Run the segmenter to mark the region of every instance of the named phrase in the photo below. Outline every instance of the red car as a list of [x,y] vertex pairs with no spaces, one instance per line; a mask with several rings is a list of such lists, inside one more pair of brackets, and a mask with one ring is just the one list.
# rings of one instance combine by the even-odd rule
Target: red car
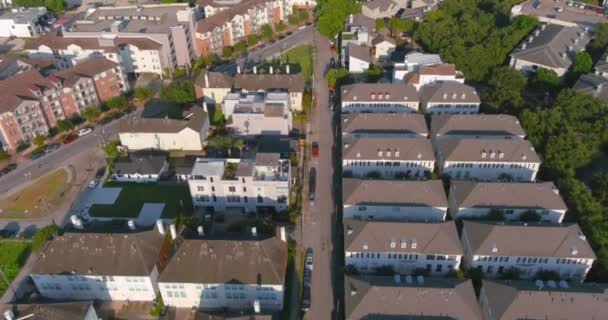
[[319,147],[317,142],[313,142],[312,147],[312,156],[316,158],[317,157],[319,157]]
[[76,140],[79,137],[76,135],[71,135],[67,136],[63,141],[63,144],[68,144]]

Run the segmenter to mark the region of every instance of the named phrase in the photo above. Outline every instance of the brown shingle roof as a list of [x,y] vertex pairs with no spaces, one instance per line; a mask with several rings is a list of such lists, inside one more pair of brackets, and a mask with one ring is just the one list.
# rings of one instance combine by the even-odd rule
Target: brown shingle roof
[[196,106],[191,108],[191,115],[188,119],[184,120],[157,118],[132,118],[122,122],[119,126],[119,133],[178,133],[187,128],[191,129],[198,132],[200,131],[206,121],[208,121],[208,114],[201,108]]
[[473,208],[477,207],[486,208],[490,207],[501,208],[533,208],[549,210],[567,210],[567,206],[560,196],[556,187],[552,182],[536,183],[520,182],[484,182],[462,181],[452,181],[450,188],[450,192],[453,196],[458,207],[465,208]]
[[588,258],[595,259],[595,255],[584,235],[577,224],[555,224],[505,223],[477,222],[464,220],[463,225],[462,237],[468,239],[472,255],[503,256],[558,257],[563,258]]
[[[492,139],[446,139],[437,142],[438,150],[438,157],[450,161],[464,161],[487,162],[522,162],[535,163],[541,161],[530,142],[526,140]],[[486,156],[483,158],[484,151]],[[501,152],[504,155],[500,157]]]
[[3,315],[5,311],[12,311],[16,319],[43,320],[86,320],[87,313],[93,306],[93,302],[64,302],[62,303],[51,303],[29,304],[5,305],[0,306],[0,311]]
[[157,262],[165,236],[154,230],[120,234],[82,233],[67,233],[52,239],[43,250],[32,268],[31,274],[60,274],[67,273],[118,276],[149,276]]
[[434,65],[422,66],[419,69],[419,74],[432,75],[456,75],[456,66],[453,64],[438,64]]
[[[353,219],[344,219],[344,247],[346,251],[357,252],[367,251],[368,252],[405,252],[427,254],[463,255],[463,249],[458,237],[456,226],[453,221],[437,222],[433,222],[429,223],[425,222],[400,222],[392,221],[388,222],[372,221],[365,221]],[[407,248],[401,248],[401,242],[407,242]],[[416,248],[412,248],[411,244],[414,240],[416,244]],[[395,247],[391,249],[391,242],[395,242]],[[367,249],[362,248],[367,245]]]
[[232,89],[234,82],[234,78],[229,75],[224,73],[218,72],[203,71],[196,77],[195,81],[195,85],[202,88],[206,88],[207,86],[205,82],[205,74],[209,83],[209,88],[219,88]]
[[11,112],[24,100],[37,100],[40,98],[31,90],[39,90],[43,92],[50,89],[55,89],[55,87],[51,81],[44,77],[36,70],[30,70],[19,74],[16,74],[0,82],[0,101],[3,101],[0,105],[0,113],[7,112]]
[[500,114],[496,115],[482,114],[470,115],[434,115],[431,119],[431,135],[465,134],[470,135],[480,134],[487,135],[500,135],[525,136],[525,133],[517,118],[510,115]]
[[475,89],[468,85],[453,81],[437,81],[423,86],[420,90],[420,100],[425,103],[472,103],[470,104],[480,103],[480,99]]
[[234,78],[234,87],[237,89],[244,89],[248,91],[266,90],[275,89],[284,89],[290,92],[304,92],[305,83],[303,75],[298,73],[299,74],[237,74]]
[[345,320],[380,319],[425,319],[482,320],[482,313],[476,299],[471,280],[462,281],[453,279],[437,278],[425,278],[423,284],[417,284],[416,278],[410,285],[401,275],[397,284],[392,277],[363,276],[345,276],[344,286],[345,298]]
[[428,133],[424,116],[420,114],[396,113],[351,113],[347,114],[342,114],[342,132],[347,134],[356,133],[382,133],[386,134],[399,133],[412,133],[426,136]]
[[[394,137],[361,137],[352,139],[344,139],[343,144],[343,159],[350,160],[391,160],[395,161],[399,160],[424,161],[435,161],[435,157],[432,148],[431,142],[427,139]],[[391,151],[391,156],[386,156],[386,151]],[[383,151],[382,156],[379,156],[379,151]],[[397,151],[400,155],[395,155]]]
[[343,187],[342,197],[344,205],[354,205],[377,204],[399,206],[414,206],[445,207],[449,205],[441,180],[412,181],[408,180],[380,180],[358,179],[345,178],[342,183]]
[[[419,102],[417,90],[412,85],[406,84],[376,83],[356,83],[358,84],[347,85],[342,87],[342,92],[341,96],[343,102],[370,101],[376,101],[381,104],[383,101],[390,102],[402,102],[406,101],[411,102]],[[372,94],[375,97],[372,99]]]
[[114,62],[104,58],[94,58],[83,62],[79,63],[73,67],[56,72],[51,76],[61,79],[64,87],[72,87],[76,81],[82,77],[92,78],[96,75],[114,68],[119,65]]
[[349,57],[354,57],[360,60],[365,61],[369,63],[371,63],[371,57],[370,48],[358,45],[352,42],[349,42],[348,45],[347,49]]
[[164,270],[160,275],[159,282],[195,283],[218,283],[237,282],[245,284],[272,284],[279,285],[283,284],[286,270],[287,256],[287,244],[274,236],[264,240],[218,240],[184,239]]

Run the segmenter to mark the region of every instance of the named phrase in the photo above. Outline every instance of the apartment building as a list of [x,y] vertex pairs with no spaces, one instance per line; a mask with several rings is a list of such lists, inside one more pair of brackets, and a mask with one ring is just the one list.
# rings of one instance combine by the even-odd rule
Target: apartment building
[[173,150],[202,151],[208,135],[210,126],[208,114],[203,108],[197,106],[193,106],[182,120],[175,119],[153,118],[132,118],[121,122],[118,131],[119,137],[121,144],[131,150],[148,150],[146,149],[169,151]]
[[595,254],[583,233],[576,224],[561,224],[501,223],[465,221],[464,220],[461,238],[465,253],[463,263],[466,268],[479,268],[484,273],[484,277],[489,278],[499,277],[512,269],[517,270],[520,278],[525,279],[535,278],[538,272],[549,271],[557,273],[561,279],[582,282],[586,276],[596,258]]
[[480,218],[484,217],[493,210],[503,213],[506,220],[512,220],[529,219],[553,223],[561,223],[567,210],[567,206],[559,194],[559,191],[552,182],[531,183],[525,182],[485,182],[463,181],[451,181],[449,196],[449,212],[454,219],[467,218]]
[[409,177],[413,178],[424,177],[432,172],[435,166],[435,158],[432,146],[429,139],[392,137],[358,137],[360,138],[346,139],[343,140],[342,156],[342,166],[345,175],[351,175],[358,178],[362,177],[366,177],[371,174],[379,175],[386,179],[397,178],[403,179]]
[[21,7],[4,10],[0,10],[0,37],[34,38],[43,33],[48,26],[48,21],[50,17],[46,8],[44,7],[33,7],[29,8]]
[[416,89],[412,85],[381,83],[383,84],[371,83],[358,83],[341,87],[341,109],[342,113],[364,112],[379,113],[414,113],[418,111],[420,102]]
[[[457,82],[463,84],[465,79],[463,74],[461,71],[457,70],[455,65],[443,63],[439,64],[428,64],[424,63],[425,60],[430,58],[422,58],[422,63],[415,67],[418,71],[405,74],[403,78],[403,82],[414,86],[418,91],[424,86],[436,82]],[[430,59],[435,59],[431,56]]]
[[289,135],[292,125],[292,115],[289,94],[284,92],[274,92],[260,93],[256,92],[247,94],[239,93],[229,93],[224,99],[222,106],[223,113],[228,120],[227,126],[233,130],[236,135],[249,137],[261,135]]
[[93,300],[110,300],[151,301],[155,299],[157,288],[156,283],[159,272],[158,263],[165,236],[155,229],[146,231],[132,231],[125,233],[66,233],[51,240],[43,248],[33,265],[30,276],[41,296],[47,299],[66,301]]
[[94,105],[112,96],[121,94],[126,87],[123,83],[124,78],[121,70],[115,63],[102,59],[92,59],[79,66],[61,71],[45,77],[37,70],[32,69],[12,76],[0,82],[0,99],[4,102],[0,108],[0,134],[8,150],[15,150],[20,143],[29,142],[37,135],[47,135],[51,127],[55,126],[57,120],[64,119],[80,114],[81,110],[87,106]]
[[366,137],[404,137],[425,138],[429,135],[424,116],[420,114],[406,113],[346,113],[341,115],[342,121],[341,127],[343,139]]
[[99,318],[92,302],[88,301],[86,302],[71,302],[49,303],[17,304],[9,304],[0,306],[0,313],[4,316],[3,319],[8,320],[29,319],[34,320],[64,320],[68,319],[75,320],[98,320]]
[[245,41],[247,36],[253,34],[260,34],[262,26],[267,25],[273,27],[282,21],[286,21],[288,16],[292,13],[292,8],[295,1],[291,0],[241,0],[233,1],[201,0],[198,4],[204,11],[205,18],[198,22],[196,29],[196,48],[198,56],[206,56],[212,54],[219,54],[224,47],[232,46],[241,41]]
[[253,159],[221,159],[199,158],[195,163],[189,178],[188,183],[194,206],[217,211],[228,211],[246,213],[255,212],[259,209],[270,209],[279,212],[287,210],[291,177],[289,160],[282,158],[279,153],[264,153],[258,152]]
[[442,319],[456,319],[479,320],[483,319],[480,307],[477,301],[471,280],[459,280],[444,278],[428,278],[421,276],[416,277],[408,276],[381,277],[375,276],[345,276],[344,283],[345,300],[344,304],[345,320],[351,320],[370,319],[379,317],[392,318],[408,317],[415,318]]
[[345,264],[347,268],[354,268],[360,273],[376,273],[378,269],[389,268],[396,273],[409,275],[423,273],[428,276],[444,276],[459,269],[464,249],[458,240],[458,234],[454,221],[429,223],[368,221],[344,218],[344,230]]
[[414,181],[394,180],[369,180],[345,178],[342,182],[343,217],[348,218],[374,220],[374,219],[389,220],[444,221],[446,217],[448,202],[441,180]]
[[165,305],[187,308],[195,308],[205,311],[246,311],[267,312],[278,311],[283,308],[284,282],[287,263],[287,246],[285,240],[275,237],[261,240],[257,237],[253,239],[237,240],[216,240],[197,238],[182,239],[177,245],[176,251],[159,277],[158,284]]
[[532,145],[526,140],[475,139],[474,139],[445,139],[436,143],[438,167],[441,174],[447,175],[454,179],[475,179],[487,181],[505,180],[524,181],[535,181],[541,162]]
[[419,94],[422,108],[426,114],[474,114],[479,112],[480,99],[476,91],[473,87],[454,81],[435,81],[421,87]]
[[530,319],[545,319],[592,320],[604,318],[608,311],[608,296],[606,284],[592,283],[577,284],[564,281],[546,281],[538,280],[534,282],[526,281],[507,281],[483,280],[479,300],[485,320]]
[[31,58],[9,54],[5,56],[0,56],[0,80],[4,80],[16,74],[35,69],[45,76],[47,76],[52,73],[58,71],[59,67],[58,60],[54,58]]
[[461,139],[465,138],[488,139],[518,139],[523,140],[526,134],[517,118],[513,116],[504,114],[493,115],[485,114],[477,114],[457,115],[445,114],[443,115],[433,115],[431,118],[430,130],[431,138],[436,146],[438,141],[446,139]]

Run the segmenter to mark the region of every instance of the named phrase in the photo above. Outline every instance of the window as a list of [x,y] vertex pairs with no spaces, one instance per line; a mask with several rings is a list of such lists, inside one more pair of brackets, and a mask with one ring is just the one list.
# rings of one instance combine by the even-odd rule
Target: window
[[436,267],[436,272],[442,272],[443,265],[441,264],[437,264]]
[[260,195],[258,195],[257,198],[257,202],[259,203],[263,203],[263,197]]
[[230,192],[236,192],[236,188],[234,186],[230,186],[229,189]]
[[197,191],[202,192],[204,191],[204,186],[197,186]]

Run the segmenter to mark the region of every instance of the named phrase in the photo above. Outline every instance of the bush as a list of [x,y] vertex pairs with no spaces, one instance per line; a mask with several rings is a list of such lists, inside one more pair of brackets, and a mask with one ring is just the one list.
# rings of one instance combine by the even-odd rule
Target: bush
[[378,171],[372,171],[366,174],[366,178],[371,179],[380,179],[382,178],[382,174]]
[[165,100],[178,104],[187,104],[192,103],[196,100],[196,96],[193,83],[189,80],[184,81],[177,81],[172,83],[168,86],[162,88],[160,93],[160,97]]
[[381,266],[376,268],[375,271],[375,275],[382,276],[392,276],[396,273],[395,272],[392,266],[388,265],[384,265],[386,266]]
[[383,74],[383,70],[379,67],[375,65],[371,65],[369,69],[365,72],[366,77],[366,81],[370,83],[375,83],[379,81]]
[[55,236],[56,236],[59,230],[58,226],[54,224],[43,227],[36,232],[32,238],[32,251],[38,252],[42,246],[46,241],[51,240]]
[[38,147],[42,147],[44,144],[46,140],[46,136],[36,135],[33,140],[33,143]]
[[291,152],[290,155],[290,162],[292,166],[297,166],[299,162],[297,153],[295,152]]
[[124,110],[128,107],[129,103],[128,100],[125,96],[119,95],[121,96],[116,96],[105,102],[105,106],[106,105],[108,109]]
[[405,180],[409,178],[409,174],[406,172],[400,171],[396,173],[395,173],[394,177],[396,178],[394,179]]
[[262,37],[268,40],[272,38],[274,34],[274,32],[271,26],[267,24],[266,24],[261,27],[261,33]]
[[232,47],[228,46],[226,46],[222,48],[221,55],[222,57],[227,59],[231,57],[234,51]]
[[520,219],[521,221],[532,222],[539,222],[542,220],[542,216],[540,214],[533,210],[530,210],[525,212],[520,215]]
[[56,125],[58,132],[62,132],[71,131],[75,127],[73,123],[71,121],[64,119],[62,119],[57,121]]
[[154,93],[151,87],[138,87],[134,89],[133,96],[136,100],[141,101],[146,101],[153,97]]
[[234,52],[239,53],[245,52],[247,48],[247,44],[245,41],[241,41],[237,43],[233,46]]
[[188,71],[184,68],[176,68],[173,73],[173,78],[178,78],[186,76],[188,73]]
[[555,281],[559,281],[560,279],[560,277],[558,273],[554,271],[550,270],[541,270],[536,273],[535,278],[539,280],[546,281],[552,280]]
[[163,308],[164,308],[164,304],[161,294],[157,295],[156,305],[154,307],[150,312],[150,315],[155,317],[159,317]]
[[87,106],[82,112],[83,117],[87,120],[87,121],[92,122],[99,118],[101,114],[101,110],[97,107],[91,106]]
[[17,147],[17,152],[21,152],[21,151],[25,150],[31,146],[28,143],[24,142],[20,142]]
[[0,162],[3,162],[9,160],[11,156],[5,151],[0,149]]
[[293,14],[289,16],[288,17],[288,23],[292,25],[297,25],[299,24],[299,20],[297,16]]
[[247,36],[247,46],[252,47],[250,46],[255,46],[259,41],[260,40],[258,36],[254,34],[251,34]]

